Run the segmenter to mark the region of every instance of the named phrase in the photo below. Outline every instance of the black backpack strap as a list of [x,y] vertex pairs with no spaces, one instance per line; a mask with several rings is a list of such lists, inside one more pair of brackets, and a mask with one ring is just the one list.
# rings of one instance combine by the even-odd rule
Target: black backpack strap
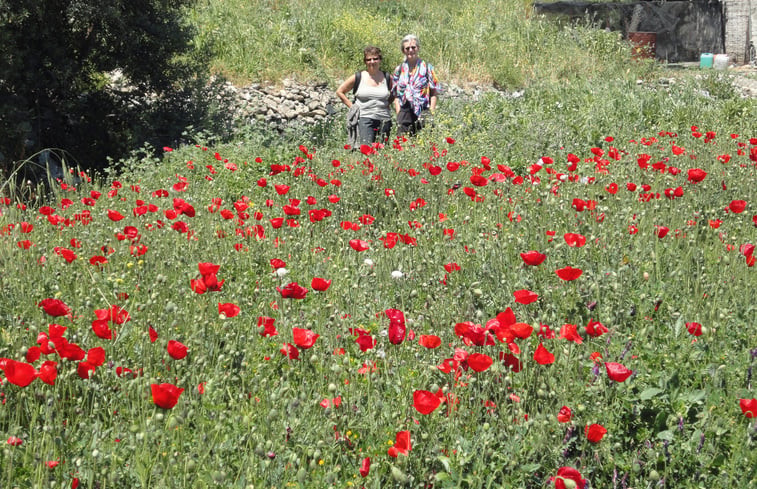
[[353,94],[357,94],[356,93],[361,80],[361,71],[359,71],[355,73],[355,81],[353,87],[353,91],[352,89]]
[[391,75],[387,72],[383,72],[385,77],[387,87],[390,93],[391,93],[392,87],[392,75]]

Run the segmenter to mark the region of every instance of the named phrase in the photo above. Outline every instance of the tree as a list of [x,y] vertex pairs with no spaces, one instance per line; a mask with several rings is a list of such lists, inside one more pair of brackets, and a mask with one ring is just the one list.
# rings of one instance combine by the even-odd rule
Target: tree
[[[211,108],[203,101],[216,99],[207,95],[209,88],[204,54],[192,51],[193,30],[183,15],[194,0],[0,0],[0,135],[0,156],[6,176],[12,166],[42,148],[63,148],[78,163],[87,168],[102,168],[106,163],[106,156],[118,157],[146,142],[161,146],[175,141],[187,125],[203,125],[210,122]],[[122,79],[121,85],[113,83],[114,77]]]

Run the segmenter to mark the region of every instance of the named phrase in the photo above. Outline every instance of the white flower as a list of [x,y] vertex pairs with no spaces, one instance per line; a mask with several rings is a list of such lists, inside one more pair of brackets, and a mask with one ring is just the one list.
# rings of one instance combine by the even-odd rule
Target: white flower
[[397,270],[391,272],[391,277],[394,279],[399,279],[403,277],[403,273],[401,271]]
[[283,277],[289,273],[289,272],[286,268],[282,267],[277,269],[276,270],[275,274],[276,273],[278,277]]
[[366,258],[364,261],[364,264],[369,267],[373,267],[374,266],[374,262],[370,258]]

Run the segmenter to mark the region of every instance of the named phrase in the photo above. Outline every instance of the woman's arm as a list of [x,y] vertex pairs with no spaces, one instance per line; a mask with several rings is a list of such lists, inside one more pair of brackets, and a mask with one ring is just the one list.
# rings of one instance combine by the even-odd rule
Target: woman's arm
[[338,87],[336,94],[341,101],[349,108],[352,108],[352,103],[346,95],[347,92],[351,91],[354,85],[355,81],[355,75],[353,74]]
[[429,94],[429,109],[431,113],[434,113],[436,109],[437,101],[437,93],[435,89],[430,89]]

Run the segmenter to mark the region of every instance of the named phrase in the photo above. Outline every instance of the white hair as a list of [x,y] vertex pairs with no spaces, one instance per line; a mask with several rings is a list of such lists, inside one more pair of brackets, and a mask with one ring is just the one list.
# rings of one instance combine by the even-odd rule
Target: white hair
[[401,50],[405,49],[404,48],[404,44],[408,42],[415,41],[417,47],[418,47],[419,50],[421,46],[419,39],[413,34],[408,34],[402,38],[400,46]]

